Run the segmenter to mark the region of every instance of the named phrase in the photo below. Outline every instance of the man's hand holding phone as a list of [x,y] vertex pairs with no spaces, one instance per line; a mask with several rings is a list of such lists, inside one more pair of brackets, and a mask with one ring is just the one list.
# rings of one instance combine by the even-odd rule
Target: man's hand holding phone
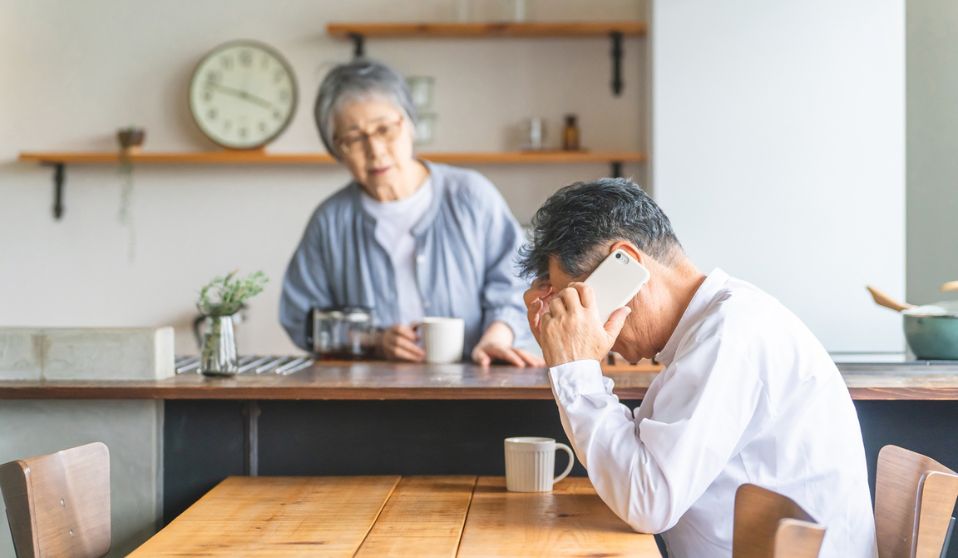
[[548,280],[537,280],[524,295],[530,327],[541,347],[546,364],[550,367],[577,360],[590,359],[600,360],[608,354],[620,333],[631,310],[628,305],[652,276],[635,255],[622,248],[616,248],[596,267],[585,282],[572,282],[558,293]]
[[615,310],[605,324],[601,323],[593,289],[585,283],[575,282],[557,293],[541,284],[533,286],[525,295],[530,326],[543,351],[543,355],[548,368],[578,360],[601,360],[611,349],[631,310],[628,306]]

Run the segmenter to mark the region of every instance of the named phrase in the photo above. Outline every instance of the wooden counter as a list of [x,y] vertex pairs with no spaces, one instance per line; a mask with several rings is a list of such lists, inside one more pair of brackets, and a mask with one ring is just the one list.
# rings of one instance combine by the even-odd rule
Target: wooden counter
[[[288,376],[244,374],[233,378],[210,378],[195,374],[185,374],[161,381],[0,381],[0,399],[81,399],[226,400],[551,400],[552,394],[545,370],[497,366],[487,369],[468,364],[429,365],[369,362],[320,364]],[[838,364],[852,395],[855,400],[958,400],[958,363],[913,363]],[[605,373],[615,381],[615,392],[622,399],[641,400],[659,368],[653,365],[610,368]]]

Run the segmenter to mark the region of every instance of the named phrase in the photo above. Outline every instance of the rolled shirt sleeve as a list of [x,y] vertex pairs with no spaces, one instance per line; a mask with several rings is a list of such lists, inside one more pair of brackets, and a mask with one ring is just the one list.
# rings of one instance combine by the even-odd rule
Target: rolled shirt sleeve
[[563,426],[600,497],[622,519],[637,531],[659,533],[671,528],[705,491],[738,449],[758,402],[762,384],[747,377],[742,348],[718,336],[706,335],[663,372],[652,411],[641,407],[633,414],[612,392],[612,381],[602,376],[598,361],[577,361],[554,367],[550,370],[550,378]]

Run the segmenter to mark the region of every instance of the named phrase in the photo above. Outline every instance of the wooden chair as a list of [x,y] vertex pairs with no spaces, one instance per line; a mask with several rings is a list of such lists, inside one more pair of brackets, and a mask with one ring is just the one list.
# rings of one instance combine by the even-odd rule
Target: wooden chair
[[940,558],[958,495],[958,474],[929,457],[892,445],[882,447],[878,457],[875,502],[875,513],[879,558]]
[[19,558],[35,558],[50,556],[79,558],[100,557],[108,553],[111,543],[110,502],[110,468],[108,447],[102,443],[97,442],[46,455],[0,464],[0,483],[16,552]]
[[752,484],[744,484],[737,489],[734,507],[733,558],[814,558],[818,556],[825,533],[825,528],[815,523],[814,519],[791,499],[775,492]]

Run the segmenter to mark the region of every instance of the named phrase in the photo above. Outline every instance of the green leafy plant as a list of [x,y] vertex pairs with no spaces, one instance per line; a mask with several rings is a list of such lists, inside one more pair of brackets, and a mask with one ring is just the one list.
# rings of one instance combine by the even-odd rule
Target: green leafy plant
[[236,277],[237,272],[233,271],[225,276],[217,277],[212,280],[200,290],[197,307],[202,314],[209,317],[217,317],[230,316],[238,312],[246,301],[262,291],[264,286],[268,281],[267,276],[261,271],[255,272],[244,278]]

